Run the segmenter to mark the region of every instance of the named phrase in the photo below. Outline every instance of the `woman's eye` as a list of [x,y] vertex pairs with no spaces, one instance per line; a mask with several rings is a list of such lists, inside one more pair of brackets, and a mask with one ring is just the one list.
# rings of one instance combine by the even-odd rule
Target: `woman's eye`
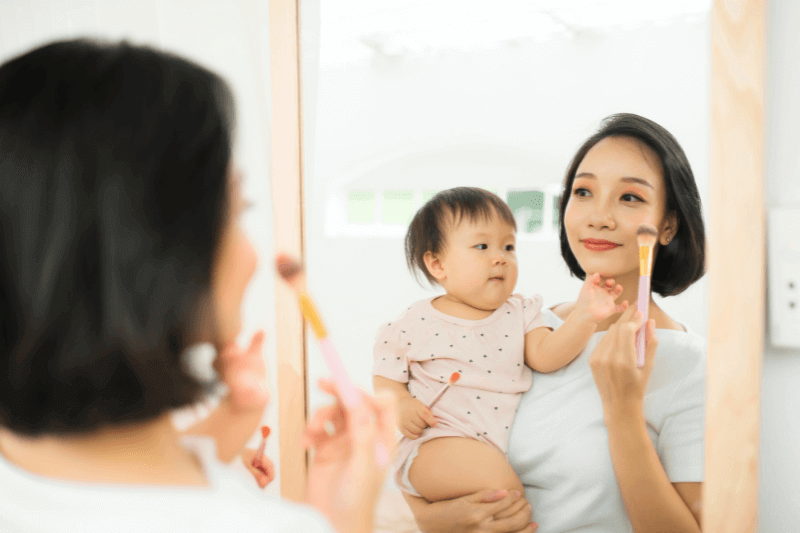
[[590,193],[587,189],[578,187],[580,188],[573,189],[573,195],[576,196],[583,197],[588,196],[591,194]]
[[515,250],[515,246],[513,245],[506,245],[505,250],[508,251],[513,251]]
[[488,249],[488,246],[485,244],[479,244],[474,247],[480,250],[484,250]]
[[622,196],[622,200],[628,202],[643,202],[643,199],[633,194],[628,193]]

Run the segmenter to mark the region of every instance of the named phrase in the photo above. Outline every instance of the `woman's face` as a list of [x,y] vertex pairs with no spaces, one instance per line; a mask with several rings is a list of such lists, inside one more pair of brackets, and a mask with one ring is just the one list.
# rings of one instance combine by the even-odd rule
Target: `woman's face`
[[244,231],[240,221],[247,204],[242,195],[241,179],[239,173],[235,171],[230,174],[230,198],[231,204],[230,217],[224,230],[218,255],[215,260],[212,278],[212,287],[217,324],[217,344],[222,345],[235,340],[241,328],[241,306],[245,290],[255,271],[258,261],[257,253],[252,243]]
[[666,191],[660,159],[649,147],[630,137],[607,137],[590,149],[578,167],[564,216],[565,229],[570,247],[582,269],[588,274],[599,273],[604,277],[619,278],[633,272],[638,276],[639,259],[637,237],[638,226],[643,223],[651,224],[659,231],[659,243],[664,244],[672,238],[677,228],[675,215],[665,216]]

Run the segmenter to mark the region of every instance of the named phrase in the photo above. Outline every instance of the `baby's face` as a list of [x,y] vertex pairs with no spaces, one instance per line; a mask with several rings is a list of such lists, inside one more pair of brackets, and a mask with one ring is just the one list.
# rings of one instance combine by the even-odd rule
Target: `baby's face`
[[518,269],[515,248],[515,229],[497,216],[493,216],[490,220],[471,221],[463,218],[456,226],[449,229],[446,236],[446,248],[440,258],[445,277],[439,282],[449,295],[474,308],[485,310],[494,310],[501,306],[512,294],[517,281]]

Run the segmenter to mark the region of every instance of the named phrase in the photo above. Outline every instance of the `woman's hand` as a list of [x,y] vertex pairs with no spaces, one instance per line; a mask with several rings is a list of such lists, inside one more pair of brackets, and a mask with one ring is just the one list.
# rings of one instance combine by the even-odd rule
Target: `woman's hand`
[[338,390],[332,381],[320,380],[320,390],[336,396],[336,403],[318,409],[308,424],[301,443],[306,447],[314,447],[314,456],[310,468],[307,495],[308,502],[322,512],[340,533],[368,533],[372,531],[374,509],[395,445],[396,398],[392,393],[382,393],[374,398],[362,392],[360,404],[349,409],[343,404]]
[[580,315],[598,324],[616,313],[620,313],[627,309],[627,302],[617,305],[616,301],[622,292],[622,286],[615,283],[614,279],[610,278],[603,281],[599,273],[587,276],[582,286],[575,304],[575,309]]
[[645,366],[641,368],[637,368],[635,343],[637,331],[642,326],[643,314],[633,306],[625,311],[609,329],[591,355],[589,361],[593,376],[602,400],[606,419],[613,416],[642,416],[644,399],[648,381],[653,368],[655,352],[658,344],[658,340],[655,331],[655,321],[651,319],[647,322],[646,336]]
[[247,349],[243,351],[234,341],[222,347],[214,364],[214,368],[229,388],[229,398],[234,409],[254,409],[263,410],[268,403],[270,398],[267,385],[266,366],[262,353],[262,349],[265,336],[264,331],[259,331],[254,334]]
[[524,496],[516,491],[500,490],[485,490],[480,492],[458,498],[431,503],[423,499],[404,493],[404,496],[414,515],[418,526],[423,533],[532,533],[538,529],[538,524],[530,523],[531,509]]

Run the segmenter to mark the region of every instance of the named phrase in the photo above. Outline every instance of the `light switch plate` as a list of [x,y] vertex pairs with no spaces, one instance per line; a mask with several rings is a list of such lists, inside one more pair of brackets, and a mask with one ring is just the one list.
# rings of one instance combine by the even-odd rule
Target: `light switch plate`
[[772,345],[779,347],[800,348],[800,208],[772,208],[768,216],[768,280],[770,323],[770,335]]

